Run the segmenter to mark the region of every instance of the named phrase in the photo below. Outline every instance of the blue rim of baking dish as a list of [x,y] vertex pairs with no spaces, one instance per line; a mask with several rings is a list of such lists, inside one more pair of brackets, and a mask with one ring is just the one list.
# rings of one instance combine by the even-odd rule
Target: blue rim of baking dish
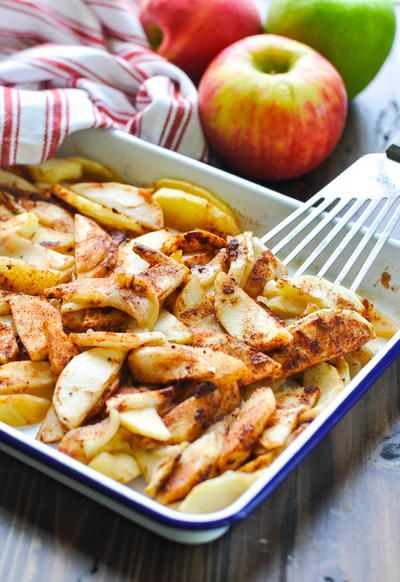
[[[112,480],[93,471],[93,476],[84,474],[81,467],[86,467],[77,461],[68,457],[57,459],[49,452],[63,454],[41,443],[30,443],[23,440],[23,434],[10,427],[0,428],[0,442],[8,446],[57,472],[71,478],[86,488],[92,489],[102,497],[114,501],[119,506],[140,514],[154,521],[174,528],[194,531],[209,530],[232,525],[248,516],[289,474],[301,461],[342,418],[400,354],[400,338],[398,338],[339,405],[335,408],[321,425],[304,443],[299,449],[240,510],[229,515],[207,519],[207,514],[196,516],[197,520],[193,520],[194,515],[184,514],[179,518],[163,513],[164,507],[140,494],[140,499],[136,500],[132,498],[133,491],[120,484],[116,484]],[[42,452],[38,447],[47,447]],[[155,508],[148,506],[155,503]]]

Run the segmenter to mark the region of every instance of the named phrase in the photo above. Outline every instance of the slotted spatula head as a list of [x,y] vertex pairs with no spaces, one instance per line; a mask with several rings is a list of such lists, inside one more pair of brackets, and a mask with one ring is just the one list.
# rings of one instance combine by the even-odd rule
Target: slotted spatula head
[[[350,289],[356,290],[373,264],[378,254],[400,222],[400,150],[400,134],[388,150],[386,154],[372,154],[364,156],[263,237],[262,241],[289,266],[293,267],[297,276],[309,271],[320,276],[324,276],[338,284],[345,282]],[[336,277],[330,276],[335,267]],[[301,262],[296,263],[301,255]]]

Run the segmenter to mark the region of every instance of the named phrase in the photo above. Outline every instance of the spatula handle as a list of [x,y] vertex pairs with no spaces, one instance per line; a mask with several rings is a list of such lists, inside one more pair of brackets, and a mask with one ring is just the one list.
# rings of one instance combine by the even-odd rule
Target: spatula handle
[[388,158],[397,162],[400,162],[400,131],[395,137],[390,146],[386,149],[386,154]]

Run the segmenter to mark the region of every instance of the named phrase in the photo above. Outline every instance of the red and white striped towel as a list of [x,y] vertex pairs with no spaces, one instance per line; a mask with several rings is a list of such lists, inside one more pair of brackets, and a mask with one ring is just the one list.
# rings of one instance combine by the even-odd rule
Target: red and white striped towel
[[0,122],[0,166],[22,163],[37,163],[54,155],[65,137],[75,131],[86,128],[118,128],[149,141],[198,159],[205,159],[207,150],[199,119],[196,87],[182,71],[150,51],[137,14],[136,0],[0,0]]

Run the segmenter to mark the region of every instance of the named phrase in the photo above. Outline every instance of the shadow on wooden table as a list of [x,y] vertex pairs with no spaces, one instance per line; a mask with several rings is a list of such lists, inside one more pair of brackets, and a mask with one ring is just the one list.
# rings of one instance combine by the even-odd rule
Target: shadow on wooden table
[[[339,554],[350,550],[349,544],[358,538],[360,547],[355,544],[352,557],[372,541],[367,523],[378,525],[380,504],[385,503],[383,499],[385,480],[396,478],[400,464],[400,435],[394,431],[400,407],[396,369],[394,365],[355,408],[276,492],[245,521],[235,527],[223,538],[213,544],[197,547],[183,546],[166,541],[14,460],[5,455],[0,456],[1,507],[0,539],[4,541],[0,557],[0,579],[12,582],[17,580],[71,582],[94,580],[180,581],[185,582],[205,581],[318,580],[341,582],[346,579],[346,560]],[[364,504],[365,523],[352,523],[351,516],[353,511],[360,516],[359,503]],[[361,564],[357,579],[369,580],[373,566],[371,562],[365,566],[370,573],[364,578]],[[357,484],[360,462],[363,463],[364,481]],[[365,471],[371,474],[365,491]]]

